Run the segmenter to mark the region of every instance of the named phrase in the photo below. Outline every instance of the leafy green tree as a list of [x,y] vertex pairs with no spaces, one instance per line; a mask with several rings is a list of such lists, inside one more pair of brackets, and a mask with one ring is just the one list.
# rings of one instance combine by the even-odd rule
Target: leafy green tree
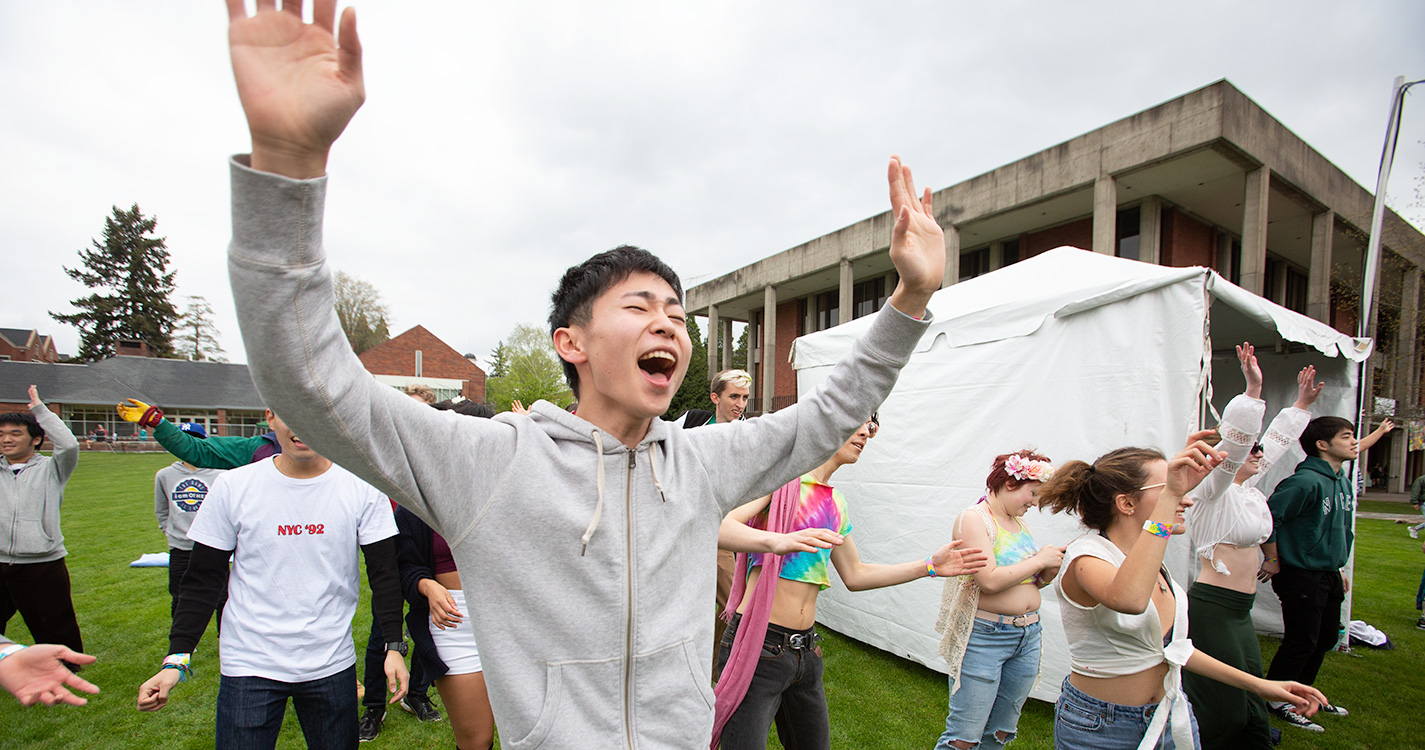
[[225,362],[224,351],[217,339],[218,331],[212,320],[214,314],[210,305],[202,295],[188,296],[188,305],[180,316],[174,334],[176,353],[183,358],[195,361],[206,361]]
[[491,362],[491,374],[486,383],[487,400],[498,411],[509,411],[512,401],[518,400],[528,407],[540,398],[565,408],[575,400],[564,378],[561,362],[555,352],[549,333],[537,326],[519,324],[497,347]]
[[178,314],[170,299],[175,287],[174,272],[168,271],[169,255],[164,238],[153,236],[157,217],[145,217],[136,203],[127,212],[114,205],[111,216],[106,217],[102,240],[92,240],[92,248],[78,251],[82,265],[77,268],[63,268],[67,275],[91,289],[108,290],[70,301],[79,312],[62,314],[50,312],[51,318],[80,329],[80,343],[76,361],[88,362],[114,356],[117,339],[131,339],[145,342],[158,356],[171,356],[173,352],[171,335]]
[[380,293],[372,284],[342,271],[337,271],[334,278],[335,308],[342,328],[353,350],[359,355],[390,339],[388,323],[391,313],[389,307],[382,301]]
[[685,378],[671,401],[668,411],[663,415],[663,419],[675,419],[689,409],[697,408],[706,409],[710,404],[709,394],[710,375],[707,358],[707,348],[701,336],[700,329],[695,318],[690,316],[687,321],[688,334],[692,344],[691,356]]

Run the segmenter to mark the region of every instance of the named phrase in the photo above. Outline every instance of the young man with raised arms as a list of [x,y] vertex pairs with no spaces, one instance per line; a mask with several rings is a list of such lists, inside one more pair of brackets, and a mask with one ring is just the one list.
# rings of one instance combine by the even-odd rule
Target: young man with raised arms
[[234,232],[228,266],[254,381],[270,404],[315,448],[408,507],[447,539],[462,577],[503,747],[694,747],[707,743],[713,719],[710,664],[712,626],[705,609],[714,591],[713,557],[721,517],[748,498],[764,495],[826,460],[886,397],[927,325],[926,303],[941,284],[946,246],[927,191],[918,199],[909,170],[894,156],[888,171],[895,219],[890,252],[901,280],[888,305],[824,386],[783,411],[716,429],[682,430],[660,419],[685,374],[691,352],[678,276],[647,251],[621,246],[568,270],[555,293],[550,321],[554,345],[579,402],[577,416],[540,401],[529,413],[475,421],[430,409],[371,379],[347,344],[335,315],[321,229],[328,151],[363,101],[361,50],[351,7],[335,22],[335,0],[315,2],[312,25],[302,23],[301,4],[261,0],[250,18],[241,0],[228,0],[233,69],[252,137],[253,153],[232,163]]

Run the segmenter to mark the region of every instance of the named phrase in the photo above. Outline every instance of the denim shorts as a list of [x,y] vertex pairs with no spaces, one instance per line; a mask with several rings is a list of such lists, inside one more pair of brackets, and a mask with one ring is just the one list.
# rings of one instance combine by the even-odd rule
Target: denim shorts
[[[1014,736],[1023,705],[1036,680],[1040,664],[1041,625],[1037,622],[1023,627],[976,618],[961,662],[960,687],[950,696],[945,730],[936,746],[936,750],[946,750],[956,740],[978,743],[983,750],[999,750]],[[1006,735],[1002,742],[997,734],[1002,732]],[[955,683],[952,677],[950,687],[954,690]]]
[[[1109,703],[1092,697],[1075,688],[1066,676],[1055,710],[1054,738],[1056,750],[1137,750],[1158,707],[1157,703],[1132,706]],[[1175,750],[1170,721],[1165,727],[1156,747],[1165,750]],[[1188,704],[1195,750],[1200,747],[1197,722]],[[1177,699],[1187,701],[1185,694]]]

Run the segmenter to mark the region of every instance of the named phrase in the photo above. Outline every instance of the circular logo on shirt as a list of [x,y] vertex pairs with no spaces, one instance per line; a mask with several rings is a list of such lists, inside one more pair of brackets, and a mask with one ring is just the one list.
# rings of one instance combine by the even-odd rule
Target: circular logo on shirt
[[176,486],[171,495],[173,503],[181,510],[187,512],[197,512],[201,505],[208,491],[208,487],[201,481],[195,478],[190,478],[182,481]]

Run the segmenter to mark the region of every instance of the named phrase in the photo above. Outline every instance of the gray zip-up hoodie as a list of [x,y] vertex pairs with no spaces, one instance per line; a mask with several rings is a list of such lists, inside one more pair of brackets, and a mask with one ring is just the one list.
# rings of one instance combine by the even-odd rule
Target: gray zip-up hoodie
[[232,167],[234,230],[228,265],[251,373],[264,399],[303,441],[412,510],[448,540],[462,578],[502,744],[505,748],[691,748],[705,746],[710,739],[714,700],[710,680],[717,530],[723,515],[741,502],[766,494],[827,459],[883,401],[927,325],[888,308],[820,389],[780,412],[732,424],[685,431],[656,418],[637,448],[629,450],[610,434],[543,401],[527,417],[507,413],[481,421],[431,409],[372,379],[354,355],[335,316],[331,277],[323,252],[321,223],[326,179],[296,181],[248,170],[241,156]]
[[77,465],[78,441],[64,423],[43,404],[30,409],[53,445],[52,457],[35,453],[18,475],[13,473],[8,460],[0,457],[0,526],[0,563],[21,564],[51,562],[67,556],[60,525],[60,512],[65,485]]

